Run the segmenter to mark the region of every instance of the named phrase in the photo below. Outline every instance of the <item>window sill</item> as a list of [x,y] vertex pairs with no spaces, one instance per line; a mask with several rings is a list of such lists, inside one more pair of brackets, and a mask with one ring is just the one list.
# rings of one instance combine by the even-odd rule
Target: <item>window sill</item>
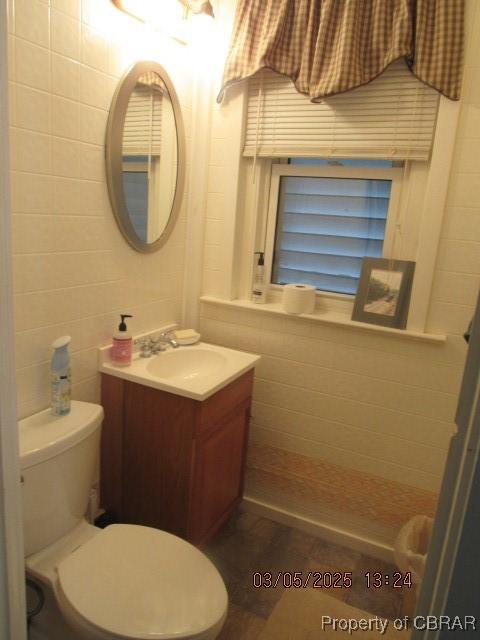
[[200,296],[200,302],[208,304],[213,304],[230,307],[247,309],[253,311],[281,315],[291,318],[296,318],[300,321],[304,320],[345,327],[347,329],[351,329],[387,335],[397,338],[414,340],[432,343],[441,344],[446,342],[446,335],[440,334],[431,334],[414,331],[397,329],[393,328],[353,321],[345,314],[330,311],[324,312],[317,312],[313,314],[306,314],[294,315],[286,313],[283,309],[281,303],[275,302],[270,302],[262,304],[254,303],[248,300],[227,300],[210,296]]

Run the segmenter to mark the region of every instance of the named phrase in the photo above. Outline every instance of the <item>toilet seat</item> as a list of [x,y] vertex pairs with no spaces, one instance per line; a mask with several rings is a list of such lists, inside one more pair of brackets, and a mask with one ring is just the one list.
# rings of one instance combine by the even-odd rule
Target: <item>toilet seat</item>
[[91,627],[113,637],[141,640],[176,638],[207,638],[214,627],[220,629],[227,611],[228,597],[222,578],[210,560],[195,547],[181,539],[164,531],[136,525],[112,525],[97,534],[59,563],[57,588],[64,606],[71,607],[75,616]]

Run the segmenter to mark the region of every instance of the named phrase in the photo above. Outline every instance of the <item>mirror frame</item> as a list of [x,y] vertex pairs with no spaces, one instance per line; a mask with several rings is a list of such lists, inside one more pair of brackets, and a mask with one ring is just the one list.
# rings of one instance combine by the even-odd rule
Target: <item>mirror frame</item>
[[[146,253],[158,250],[168,239],[174,228],[182,202],[185,177],[185,138],[183,121],[178,97],[169,75],[161,65],[154,61],[140,61],[131,66],[120,79],[111,102],[107,124],[105,154],[107,185],[112,209],[119,228],[128,243],[138,251]],[[168,222],[159,238],[151,243],[144,242],[138,237],[130,220],[126,204],[123,186],[122,171],[122,148],[124,124],[130,96],[140,76],[148,71],[157,73],[165,84],[170,96],[173,110],[176,129],[177,151],[177,175],[174,195]]]

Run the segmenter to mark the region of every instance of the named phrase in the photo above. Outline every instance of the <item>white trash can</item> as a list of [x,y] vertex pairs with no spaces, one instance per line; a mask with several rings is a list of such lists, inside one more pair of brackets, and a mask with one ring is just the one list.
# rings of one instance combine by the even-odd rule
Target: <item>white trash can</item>
[[411,572],[413,582],[417,587],[421,582],[425,566],[427,552],[432,530],[433,523],[433,519],[427,516],[421,515],[417,515],[407,522],[400,531],[394,543],[394,550],[395,560],[398,567],[402,572]]
[[404,615],[414,616],[417,592],[422,580],[426,561],[426,557],[431,536],[433,524],[433,519],[424,515],[417,515],[407,522],[402,528],[397,536],[394,545],[394,551],[395,561],[398,567],[403,573],[410,572],[414,588],[406,590],[402,607]]

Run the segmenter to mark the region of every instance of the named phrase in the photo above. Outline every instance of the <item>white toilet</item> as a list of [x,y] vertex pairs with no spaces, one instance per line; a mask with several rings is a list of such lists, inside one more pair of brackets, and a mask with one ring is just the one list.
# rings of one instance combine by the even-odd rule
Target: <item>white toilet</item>
[[102,530],[88,524],[84,517],[97,464],[103,408],[95,404],[73,401],[70,414],[62,417],[53,416],[46,410],[19,422],[23,496],[26,569],[28,574],[49,586],[54,592],[60,611],[79,637],[92,640],[133,639],[184,639],[209,640],[217,637],[226,617],[228,601],[226,589],[221,576],[208,558],[192,545],[173,535],[153,528],[134,525],[112,525]]

